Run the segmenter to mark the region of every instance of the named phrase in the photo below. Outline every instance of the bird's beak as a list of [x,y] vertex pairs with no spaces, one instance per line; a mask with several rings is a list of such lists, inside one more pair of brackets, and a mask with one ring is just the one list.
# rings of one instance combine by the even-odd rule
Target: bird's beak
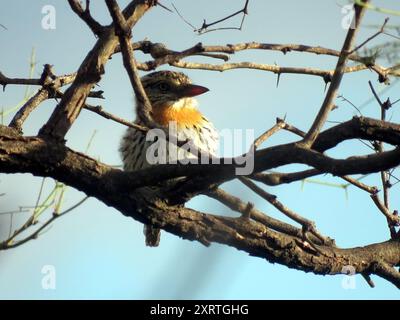
[[185,85],[187,86],[183,87],[180,93],[181,96],[184,97],[191,97],[199,95],[209,91],[209,89],[205,87],[197,85],[189,84],[191,85]]

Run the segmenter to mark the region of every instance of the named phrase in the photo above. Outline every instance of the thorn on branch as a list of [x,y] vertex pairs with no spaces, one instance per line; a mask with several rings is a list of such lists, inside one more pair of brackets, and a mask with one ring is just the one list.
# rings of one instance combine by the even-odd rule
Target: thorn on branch
[[379,83],[383,83],[387,85],[390,84],[390,80],[388,76],[381,73],[379,73],[378,78]]
[[291,48],[289,47],[283,47],[281,50],[281,52],[285,55],[289,52],[291,52]]
[[56,78],[56,77],[53,71],[53,65],[48,64],[44,64],[44,68],[40,78],[40,84],[43,86],[47,84],[49,82],[48,79],[49,77],[51,80],[55,80]]
[[281,74],[279,71],[277,74],[277,78],[276,87],[278,88],[280,82]]
[[382,107],[383,109],[388,110],[392,107],[392,104],[389,97],[388,97],[386,101],[384,103],[383,101]]
[[323,79],[326,85],[325,88],[326,91],[326,87],[331,81],[332,83],[332,74],[330,73],[326,74],[323,76]]
[[164,5],[162,4],[158,1],[156,1],[155,4],[156,5],[160,6],[161,8],[165,9],[165,10],[170,12],[173,13],[173,11]]

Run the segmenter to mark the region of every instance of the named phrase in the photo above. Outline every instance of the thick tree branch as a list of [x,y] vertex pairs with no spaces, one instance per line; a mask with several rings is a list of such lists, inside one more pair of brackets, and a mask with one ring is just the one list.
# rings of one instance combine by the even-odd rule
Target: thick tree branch
[[46,88],[42,88],[37,91],[37,93],[33,96],[21,107],[13,118],[9,125],[9,126],[14,128],[19,131],[22,132],[22,126],[25,121],[31,113],[41,103],[49,98],[49,92]]
[[[40,135],[45,136],[49,136],[58,140],[63,140],[69,129],[78,116],[82,108],[89,93],[93,87],[100,79],[104,71],[104,67],[120,42],[114,31],[114,26],[109,26],[106,31],[102,33],[92,50],[88,54],[80,66],[76,77],[72,85],[66,91],[62,99],[55,109],[50,118],[40,131]],[[133,27],[143,14],[150,9],[153,3],[145,0],[131,1],[123,12],[129,28]]]
[[15,130],[0,125],[0,168],[3,173],[27,172],[41,176],[49,176],[86,193],[115,208],[121,212],[141,222],[152,224],[174,234],[190,240],[196,240],[207,245],[212,242],[226,244],[272,262],[280,263],[299,270],[309,271],[319,274],[340,274],[343,266],[352,265],[358,273],[369,271],[379,258],[392,267],[400,263],[400,243],[396,240],[350,249],[340,249],[332,247],[318,246],[320,253],[316,256],[314,251],[309,251],[291,236],[276,232],[257,222],[241,218],[230,218],[206,214],[179,206],[169,205],[156,195],[146,194],[135,189],[139,183],[145,183],[147,179],[154,179],[154,175],[144,175],[140,172],[129,173],[109,167],[85,155],[72,151],[60,143],[35,137],[22,137]]
[[[254,171],[250,178],[272,185],[291,182],[323,173],[337,175],[361,189],[369,193],[392,227],[400,223],[398,216],[390,212],[386,192],[384,204],[379,201],[377,189],[345,175],[364,173],[383,172],[400,164],[400,126],[385,121],[383,104],[379,101],[383,115],[380,121],[367,118],[356,118],[321,132],[323,126],[331,109],[344,73],[370,68],[379,74],[380,80],[386,79],[389,74],[397,75],[393,68],[384,68],[376,64],[372,57],[360,57],[354,53],[360,46],[351,50],[365,6],[355,4],[356,28],[349,31],[340,52],[320,47],[252,43],[222,46],[204,46],[200,43],[183,51],[171,51],[161,44],[154,44],[149,41],[131,43],[131,29],[147,10],[156,5],[158,1],[142,0],[131,1],[122,13],[115,0],[105,0],[114,23],[106,27],[101,26],[90,14],[88,0],[84,10],[78,0],[68,0],[71,8],[99,38],[94,47],[87,55],[76,74],[64,79],[55,76],[48,64],[40,79],[11,79],[0,73],[0,85],[15,84],[38,84],[42,88],[19,110],[8,127],[0,125],[0,173],[30,173],[34,175],[53,178],[86,193],[140,222],[153,225],[173,234],[208,245],[214,242],[225,244],[270,261],[315,274],[337,274],[342,272],[344,266],[352,266],[372,285],[370,274],[377,274],[399,286],[399,276],[395,267],[400,265],[400,241],[397,232],[390,241],[352,249],[338,249],[332,240],[323,236],[317,231],[314,223],[287,208],[272,194],[262,189],[248,178],[239,177],[245,185],[268,201],[284,214],[300,224],[301,229],[268,216],[254,208],[253,204],[244,202],[218,188],[220,184],[236,178],[237,158],[216,159],[222,164],[196,165],[161,165],[134,172],[124,172],[67,148],[63,142],[65,136],[83,108],[128,126],[137,126],[104,111],[101,107],[87,105],[86,98],[90,96],[102,97],[101,93],[91,91],[104,72],[104,67],[111,55],[120,51],[135,94],[144,111],[138,118],[148,127],[137,127],[144,131],[156,126],[150,118],[151,105],[140,81],[138,70],[153,70],[162,65],[220,71],[239,68],[257,69],[277,73],[309,74],[322,77],[326,83],[331,83],[322,106],[309,131],[305,133],[279,119],[276,125],[255,140],[247,156],[254,156]],[[335,70],[281,67],[248,62],[226,63],[217,65],[182,61],[186,57],[200,55],[227,61],[231,53],[247,49],[278,50],[285,54],[291,50],[339,57]],[[52,97],[62,98],[38,137],[25,137],[20,134],[23,122],[41,102]],[[381,147],[376,154],[340,159],[329,158],[324,152],[349,139],[361,139],[378,141]],[[185,208],[182,204],[197,194],[206,194],[242,214],[237,218],[208,214]],[[301,142],[290,143],[257,150],[264,141],[280,129],[288,130],[304,138]],[[20,241],[12,243],[18,232],[0,244],[0,250],[13,247],[35,238],[47,226],[58,217],[53,215],[44,225]],[[314,169],[287,174],[263,172],[294,163],[306,164]],[[138,63],[134,57],[134,49],[152,55],[153,61]],[[159,183],[180,177],[173,186]],[[383,142],[393,145],[393,150],[383,151]],[[244,8],[233,15],[247,12],[248,0],[246,0]],[[58,88],[72,82],[64,94]],[[28,220],[21,230],[26,230],[35,220]],[[346,67],[349,59],[360,64]],[[204,23],[200,31],[206,31],[211,24]],[[159,188],[143,188],[155,185]],[[216,22],[225,21],[229,16]]]
[[384,262],[380,261],[374,264],[372,268],[378,276],[379,276],[394,284],[399,290],[400,288],[400,272],[393,267]]
[[306,232],[309,232],[319,239],[323,244],[327,244],[329,242],[328,239],[319,232],[316,227],[315,222],[305,218],[285,206],[278,200],[276,196],[269,193],[258,186],[253,182],[249,179],[244,177],[240,177],[239,180],[258,195],[263,198],[270,203],[277,209],[282,213],[302,226],[303,234],[304,236]]

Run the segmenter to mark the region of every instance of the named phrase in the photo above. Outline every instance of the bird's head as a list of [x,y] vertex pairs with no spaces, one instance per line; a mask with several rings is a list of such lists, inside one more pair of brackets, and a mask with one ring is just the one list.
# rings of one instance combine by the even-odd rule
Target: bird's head
[[194,99],[191,98],[209,91],[208,89],[202,86],[192,84],[192,83],[188,76],[180,72],[166,71],[159,71],[148,74],[141,78],[144,89],[154,109],[161,107],[161,108],[170,107],[190,107],[192,102],[194,103]]

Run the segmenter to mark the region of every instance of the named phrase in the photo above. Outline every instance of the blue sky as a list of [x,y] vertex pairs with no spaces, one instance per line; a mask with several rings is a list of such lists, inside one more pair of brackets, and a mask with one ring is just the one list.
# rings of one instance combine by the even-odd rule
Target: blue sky
[[[145,248],[141,224],[91,198],[76,210],[59,220],[38,239],[12,250],[0,252],[0,298],[65,299],[145,299],[149,298],[170,299],[219,299],[391,299],[400,297],[399,291],[392,285],[374,276],[376,288],[371,290],[361,277],[355,276],[355,289],[347,290],[342,287],[343,276],[316,276],[273,264],[226,246],[215,244],[208,248],[163,232],[160,248]],[[346,33],[341,26],[343,1],[271,1],[251,0],[243,30],[213,32],[198,36],[176,15],[157,7],[147,14],[134,29],[134,39],[165,43],[173,50],[183,50],[199,42],[209,45],[255,41],[271,43],[298,43],[340,49]],[[254,129],[256,135],[274,124],[276,117],[286,117],[288,122],[304,130],[310,126],[324,96],[324,84],[321,79],[303,75],[282,75],[278,89],[275,74],[245,69],[219,73],[197,70],[184,71],[197,83],[210,88],[210,92],[199,97],[200,108],[218,129]],[[0,71],[11,77],[26,77],[29,72],[29,60],[32,48],[36,51],[35,77],[39,76],[45,63],[53,64],[57,75],[75,71],[96,40],[88,28],[70,9],[65,0],[14,0],[1,2],[0,22],[9,30],[0,29],[0,38],[5,47],[0,52]],[[347,198],[343,189],[316,184],[299,182],[268,189],[290,208],[315,221],[322,232],[335,239],[339,246],[352,247],[387,240],[388,233],[385,221],[365,193],[350,187]],[[88,154],[108,164],[117,165],[121,163],[117,150],[124,127],[83,110],[81,115],[67,135],[67,143],[72,149],[83,151],[92,134],[97,131]],[[99,102],[109,111],[127,119],[133,119],[133,93],[123,67],[120,55],[115,55],[106,67],[106,73],[99,85],[107,100]],[[0,193],[7,192],[0,200],[2,212],[34,204],[42,179],[28,175],[4,175],[0,175]],[[231,61],[252,61],[283,66],[306,66],[328,69],[334,68],[335,58],[295,53],[250,51],[235,54]],[[204,17],[211,21],[239,9],[244,1],[193,1],[175,0],[174,4],[187,19],[197,26],[201,25]],[[371,97],[367,80],[373,81],[378,89],[382,89],[371,71],[345,75],[340,93],[358,106]],[[228,183],[225,188],[275,217],[288,221],[271,206],[237,183]],[[25,135],[34,134],[48,118],[56,103],[48,100],[34,112],[25,124]],[[190,201],[191,207],[217,214],[236,215],[231,211],[205,196]],[[0,108],[8,109],[21,101],[25,88],[8,85],[5,91],[0,93]],[[329,155],[338,157],[371,152],[360,143],[344,143]],[[358,39],[358,43],[375,32],[365,26],[372,24],[382,24],[385,16],[375,12],[368,12]],[[56,30],[44,30],[41,26],[43,5],[53,5],[56,10]],[[56,271],[56,290],[44,290],[41,285],[43,275],[41,271],[44,265],[53,265]],[[331,121],[344,121],[354,116],[354,109],[338,99],[339,108],[330,115]],[[102,23],[108,24],[111,20],[103,1],[92,1],[92,14]],[[82,193],[69,188],[66,194],[65,208],[84,197]],[[0,215],[0,235],[2,239],[9,233],[10,215]],[[362,109],[364,116],[379,117],[379,109],[374,102]],[[285,142],[294,139],[290,134],[280,133],[268,141],[268,145]],[[398,185],[392,188],[392,208],[399,207]],[[381,0],[373,4],[400,10],[400,4]],[[397,83],[386,93],[394,100],[400,98]],[[394,107],[389,113],[390,121],[399,122],[399,112]],[[22,224],[27,215],[14,215],[13,225]],[[337,178],[319,176],[318,181],[342,183]],[[53,187],[52,179],[46,179],[45,192]],[[370,176],[364,182],[378,184],[378,178]],[[394,40],[382,35],[373,43]],[[390,23],[400,25],[399,17],[392,16]],[[191,61],[219,62],[192,57]],[[150,59],[138,53],[137,58],[143,61]],[[161,2],[171,7],[169,0]],[[118,1],[123,6],[129,1]],[[239,23],[240,17],[231,23]],[[298,166],[284,169],[302,168]]]

